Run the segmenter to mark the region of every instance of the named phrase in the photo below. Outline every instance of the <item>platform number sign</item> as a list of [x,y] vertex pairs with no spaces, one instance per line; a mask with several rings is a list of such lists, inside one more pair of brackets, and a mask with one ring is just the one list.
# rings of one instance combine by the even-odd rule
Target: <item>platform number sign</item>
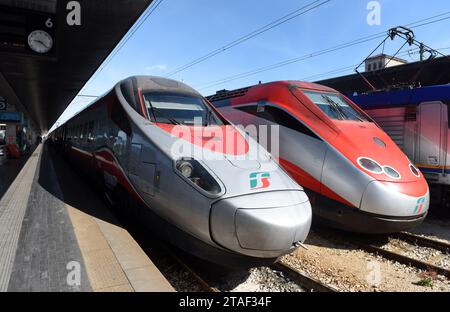
[[7,102],[5,98],[1,96],[0,97],[0,110],[6,110],[7,106]]

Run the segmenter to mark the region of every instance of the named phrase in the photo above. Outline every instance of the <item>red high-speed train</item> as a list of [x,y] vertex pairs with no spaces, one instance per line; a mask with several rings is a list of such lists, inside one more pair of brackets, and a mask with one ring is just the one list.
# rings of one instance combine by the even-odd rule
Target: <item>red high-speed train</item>
[[419,224],[425,219],[429,205],[429,188],[422,174],[381,128],[363,111],[347,98],[333,89],[316,84],[294,81],[282,81],[252,86],[232,91],[220,91],[215,95],[208,98],[225,117],[235,124],[244,126],[279,125],[279,160],[282,165],[306,190],[313,206],[313,211],[317,218],[331,226],[350,231],[368,233],[392,233],[410,228]]

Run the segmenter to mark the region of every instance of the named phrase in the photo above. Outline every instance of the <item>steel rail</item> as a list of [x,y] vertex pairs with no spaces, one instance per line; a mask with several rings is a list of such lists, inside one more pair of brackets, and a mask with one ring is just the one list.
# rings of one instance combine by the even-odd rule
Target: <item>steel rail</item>
[[303,288],[309,291],[320,292],[338,292],[339,290],[325,284],[320,281],[309,276],[296,269],[285,263],[277,262],[270,267],[277,271],[279,271],[283,273],[299,284]]

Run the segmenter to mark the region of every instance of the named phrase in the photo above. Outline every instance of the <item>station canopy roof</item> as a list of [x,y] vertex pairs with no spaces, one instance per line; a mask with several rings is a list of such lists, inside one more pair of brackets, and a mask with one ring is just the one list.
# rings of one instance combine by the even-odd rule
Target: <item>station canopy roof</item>
[[63,0],[0,0],[0,96],[26,113],[37,128],[45,132],[51,127],[88,80],[150,4],[153,0],[81,0],[77,1]]

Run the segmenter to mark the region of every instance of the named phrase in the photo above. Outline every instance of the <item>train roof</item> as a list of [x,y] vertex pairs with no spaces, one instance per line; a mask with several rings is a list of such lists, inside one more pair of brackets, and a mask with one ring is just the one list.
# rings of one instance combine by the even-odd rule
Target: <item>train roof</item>
[[152,76],[133,76],[125,79],[119,82],[119,84],[133,83],[134,88],[138,88],[144,91],[151,91],[160,92],[162,91],[182,93],[193,94],[201,96],[200,93],[191,87],[181,82],[175,80],[162,77]]
[[112,89],[110,89],[87,106],[75,114],[65,122],[53,130],[50,134],[56,131],[69,121],[75,118],[84,111],[95,106],[100,100],[116,88],[116,86],[120,86],[121,90],[125,97],[132,105],[136,105],[136,100],[133,94],[137,94],[138,90],[140,89],[147,92],[169,92],[185,94],[189,94],[197,96],[202,96],[201,94],[191,87],[181,82],[171,79],[155,76],[146,76],[143,75],[139,76],[131,76],[116,83]]
[[299,81],[288,80],[286,81],[278,81],[261,84],[258,84],[251,86],[239,89],[231,90],[223,90],[217,91],[215,95],[208,96],[207,99],[212,102],[219,101],[244,96],[250,89],[255,88],[259,88],[279,86],[297,86],[301,88],[306,89],[321,91],[334,92],[338,92],[332,88],[314,83]]
[[401,107],[409,105],[413,105],[425,102],[434,101],[441,101],[446,102],[450,101],[450,84],[440,85],[417,88],[394,89],[382,91],[377,91],[365,94],[358,94],[349,95],[349,97],[363,109],[369,109],[393,107]]

